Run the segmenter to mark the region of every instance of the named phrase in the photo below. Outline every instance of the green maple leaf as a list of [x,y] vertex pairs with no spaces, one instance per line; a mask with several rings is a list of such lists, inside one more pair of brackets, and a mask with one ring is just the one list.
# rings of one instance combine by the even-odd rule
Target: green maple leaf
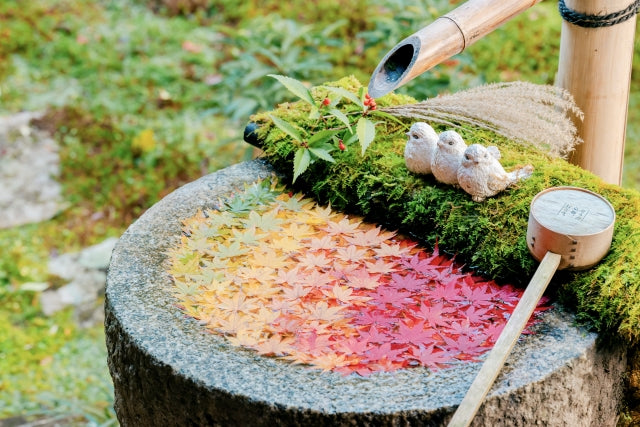
[[240,242],[234,241],[228,245],[220,244],[215,252],[211,251],[211,252],[215,253],[217,257],[222,258],[229,258],[246,254],[250,250],[247,248],[241,247]]
[[248,218],[243,220],[243,222],[246,228],[254,227],[263,231],[271,231],[276,230],[280,228],[280,224],[282,224],[283,220],[276,217],[277,212],[273,210],[263,213],[262,215],[254,211],[251,211]]
[[236,225],[238,225],[239,221],[237,215],[230,211],[209,211],[209,217],[207,220],[207,222],[211,228],[230,228]]
[[258,234],[255,227],[245,229],[241,230],[237,229],[233,229],[233,240],[245,245],[258,245],[261,239],[265,238],[268,234]]
[[175,284],[177,290],[176,294],[182,297],[188,296],[192,296],[198,293],[199,283],[186,283],[182,281],[177,281],[176,279]]
[[193,237],[187,241],[186,247],[190,249],[195,251],[204,252],[212,246],[212,242],[208,241],[209,240],[205,237],[192,238],[195,236],[191,236]]

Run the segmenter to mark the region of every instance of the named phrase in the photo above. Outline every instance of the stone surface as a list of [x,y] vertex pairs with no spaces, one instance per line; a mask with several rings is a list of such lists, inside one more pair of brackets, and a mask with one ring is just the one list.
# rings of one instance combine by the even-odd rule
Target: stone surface
[[[300,425],[444,425],[456,408],[480,367],[479,363],[463,363],[435,372],[419,368],[390,373],[377,373],[368,377],[346,376],[331,372],[325,373],[230,346],[223,338],[206,333],[194,320],[183,317],[170,294],[171,280],[165,272],[165,250],[176,244],[181,232],[181,219],[191,216],[200,208],[217,208],[220,199],[244,184],[272,174],[271,168],[258,160],[233,166],[204,177],[177,190],[151,208],[128,229],[116,245],[108,271],[105,308],[105,324],[109,367],[114,383],[116,412],[122,426],[189,425]],[[620,348],[598,346],[596,335],[572,326],[574,318],[558,309],[546,314],[535,335],[523,338],[517,345],[473,422],[477,426],[521,425],[580,426],[615,426],[622,392],[622,379],[626,366],[626,352]]]
[[40,117],[38,113],[24,112],[12,116],[0,117],[0,195],[0,228],[7,228],[29,223],[38,222],[49,219],[63,208],[60,184],[54,180],[59,175],[59,160],[57,143],[46,133],[29,125],[31,120]]
[[69,306],[73,306],[77,322],[81,327],[92,326],[98,321],[103,321],[103,311],[101,306],[96,304],[104,293],[106,278],[106,272],[117,238],[108,238],[102,242],[74,253],[66,253],[53,258],[49,261],[48,268],[50,274],[60,277],[69,282],[59,288],[46,290],[40,294],[40,302],[44,315],[50,315]]

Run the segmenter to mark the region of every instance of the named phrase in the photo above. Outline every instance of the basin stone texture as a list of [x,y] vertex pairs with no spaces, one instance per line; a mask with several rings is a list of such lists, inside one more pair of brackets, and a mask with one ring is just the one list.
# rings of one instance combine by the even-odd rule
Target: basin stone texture
[[[195,214],[198,209],[219,207],[222,199],[245,185],[275,174],[267,163],[255,160],[236,165],[206,176],[177,190],[152,207],[125,231],[114,250],[107,277],[105,325],[109,368],[114,382],[116,414],[122,426],[313,426],[360,425],[364,426],[445,425],[462,399],[481,365],[477,363],[462,363],[434,372],[424,368],[408,369],[392,373],[377,373],[367,377],[326,372],[268,357],[229,345],[224,338],[208,333],[194,320],[181,314],[170,292],[172,282],[166,271],[166,250],[177,244],[181,231],[181,220]],[[615,426],[622,397],[622,381],[626,366],[626,354],[623,348],[600,345],[597,335],[574,325],[574,318],[559,308],[545,314],[534,335],[524,337],[518,343],[473,422],[474,426],[546,425],[551,426]]]

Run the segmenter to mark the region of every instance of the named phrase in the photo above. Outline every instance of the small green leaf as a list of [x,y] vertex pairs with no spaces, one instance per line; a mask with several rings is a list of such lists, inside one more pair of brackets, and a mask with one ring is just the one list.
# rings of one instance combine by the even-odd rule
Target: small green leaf
[[303,139],[296,128],[288,122],[277,117],[272,115],[269,115],[275,126],[288,135],[296,141],[302,141]]
[[332,163],[336,163],[333,157],[329,154],[329,151],[323,148],[314,148],[310,147],[309,150],[312,154],[323,160],[328,161]]
[[353,130],[349,129],[351,130],[345,130],[342,137],[344,145],[348,145],[354,142],[358,139],[357,134],[353,132]]
[[375,137],[375,124],[369,120],[363,117],[358,120],[356,127],[356,131],[361,147],[361,154],[363,155]]
[[317,106],[313,106],[310,111],[309,115],[309,119],[312,120],[318,120],[320,117],[320,111]]
[[337,95],[348,99],[355,104],[364,109],[364,105],[360,98],[355,94],[343,88],[338,87],[326,86],[327,90]]
[[300,147],[296,152],[294,156],[294,171],[293,182],[307,169],[310,163],[311,159],[310,153],[308,148]]
[[276,79],[282,84],[291,92],[298,97],[311,105],[315,105],[314,101],[310,92],[306,86],[301,82],[295,79],[281,75],[269,74],[267,75]]
[[349,130],[351,130],[351,125],[348,118],[344,113],[339,110],[335,108],[330,108],[329,113],[333,115],[344,124],[346,125]]
[[327,129],[317,132],[308,139],[309,146],[316,146],[329,140],[339,131]]
[[378,117],[383,118],[387,120],[393,121],[403,126],[407,127],[408,126],[396,117],[388,113],[378,110],[370,110],[369,113]]

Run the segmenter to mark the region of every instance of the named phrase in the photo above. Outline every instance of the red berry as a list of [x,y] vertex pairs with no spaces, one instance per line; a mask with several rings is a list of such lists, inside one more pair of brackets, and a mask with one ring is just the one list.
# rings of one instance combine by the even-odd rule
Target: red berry
[[324,106],[328,106],[331,102],[332,101],[328,98],[324,98],[324,101],[323,99],[322,103]]
[[338,146],[341,151],[343,151],[347,148],[346,147],[342,140],[339,140],[339,144]]
[[366,98],[363,103],[366,107],[367,106],[371,105],[372,99],[367,98],[367,100]]

